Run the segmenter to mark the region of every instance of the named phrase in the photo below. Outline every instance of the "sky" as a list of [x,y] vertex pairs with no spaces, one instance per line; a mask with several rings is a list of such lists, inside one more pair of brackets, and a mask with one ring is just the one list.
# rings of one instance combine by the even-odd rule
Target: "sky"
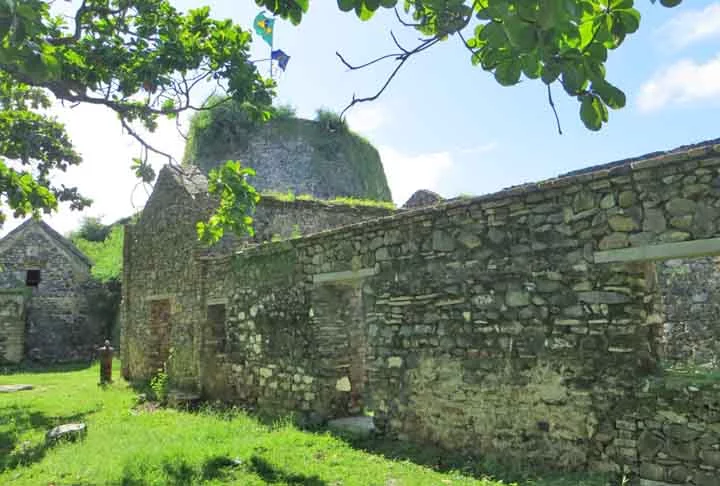
[[[363,135],[379,149],[395,204],[402,205],[416,189],[431,189],[445,197],[491,193],[513,185],[550,178],[575,169],[720,137],[720,0],[687,0],[680,6],[669,10],[647,0],[635,1],[642,14],[641,28],[608,58],[608,79],[627,93],[627,107],[610,111],[610,120],[599,133],[587,130],[578,117],[579,104],[555,85],[554,98],[564,133],[559,136],[543,83],[526,80],[513,87],[500,87],[491,74],[471,65],[469,54],[455,37],[441,43],[408,61],[378,101],[354,106],[346,115],[351,129]],[[312,0],[308,14],[299,26],[277,19],[273,44],[291,56],[286,72],[275,71],[278,86],[276,103],[294,105],[299,116],[312,118],[319,107],[340,112],[353,97],[374,94],[394,67],[391,59],[360,71],[350,71],[335,57],[338,51],[351,63],[360,63],[395,51],[390,30],[408,47],[418,40],[415,31],[399,25],[392,10],[381,10],[368,22],[360,22],[353,13],[341,13],[333,0]],[[64,123],[84,162],[57,176],[55,182],[78,186],[81,192],[94,200],[93,206],[80,213],[64,208],[44,219],[64,235],[77,227],[84,216],[100,217],[107,224],[141,209],[149,196],[130,172],[131,159],[139,154],[139,144],[123,132],[113,112],[96,106],[56,107],[53,112]],[[259,10],[253,0],[174,0],[173,5],[182,10],[208,4],[215,18],[230,18],[249,29]],[[147,138],[153,145],[181,159],[184,142],[172,121]],[[256,36],[252,50],[254,59],[269,58],[269,46]],[[23,221],[9,218],[0,231],[3,235]],[[158,170],[167,160],[154,156],[152,164]],[[80,0],[64,3],[63,9],[78,8]],[[198,103],[209,93],[205,89],[196,93]],[[268,73],[267,63],[258,65],[264,74]]]

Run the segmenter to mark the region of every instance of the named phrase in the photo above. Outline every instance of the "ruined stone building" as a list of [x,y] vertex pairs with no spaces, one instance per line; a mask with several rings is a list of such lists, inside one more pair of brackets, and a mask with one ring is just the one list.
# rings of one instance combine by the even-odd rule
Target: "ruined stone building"
[[[628,472],[659,483],[717,486],[720,472],[720,390],[715,383],[665,380],[664,362],[691,347],[713,354],[711,342],[717,336],[715,283],[700,290],[687,288],[714,273],[713,257],[720,254],[720,145],[715,141],[606,165],[478,197],[439,201],[432,193],[417,195],[407,209],[396,210],[266,198],[257,206],[257,239],[229,239],[209,250],[196,244],[195,223],[212,209],[200,171],[164,167],[139,222],[126,228],[124,249],[122,353],[123,371],[128,378],[148,378],[165,365],[173,387],[274,412],[322,420],[371,410],[378,429],[401,438],[437,444],[449,449],[562,468]],[[673,327],[685,327],[682,307],[707,315],[700,340],[673,347]],[[271,242],[274,234],[289,238]]]
[[94,350],[103,340],[103,329],[100,322],[92,316],[90,299],[95,285],[90,279],[91,261],[68,240],[42,221],[29,219],[0,240],[0,362],[16,363],[25,360],[45,362],[73,361],[91,358],[94,354]]

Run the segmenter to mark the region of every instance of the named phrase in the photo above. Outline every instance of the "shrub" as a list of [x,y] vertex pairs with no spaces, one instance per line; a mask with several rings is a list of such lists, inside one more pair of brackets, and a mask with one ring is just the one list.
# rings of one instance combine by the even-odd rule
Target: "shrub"
[[330,131],[335,131],[348,132],[349,130],[347,123],[340,115],[330,110],[321,108],[316,111],[315,121],[316,121],[322,124]]

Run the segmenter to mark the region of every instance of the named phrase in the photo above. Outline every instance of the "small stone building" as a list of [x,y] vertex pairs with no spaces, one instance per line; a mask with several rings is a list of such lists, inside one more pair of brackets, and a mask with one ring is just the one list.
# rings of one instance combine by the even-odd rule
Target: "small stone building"
[[0,362],[15,363],[24,360],[44,362],[76,361],[91,358],[95,349],[103,340],[103,324],[92,315],[91,298],[97,285],[91,279],[91,261],[69,241],[43,221],[29,219],[0,240]]

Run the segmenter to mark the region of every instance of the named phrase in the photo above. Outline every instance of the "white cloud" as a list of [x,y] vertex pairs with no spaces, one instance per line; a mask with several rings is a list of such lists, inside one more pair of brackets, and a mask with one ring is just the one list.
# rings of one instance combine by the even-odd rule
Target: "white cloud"
[[691,60],[681,60],[670,66],[658,72],[649,80],[641,86],[637,102],[640,110],[647,112],[658,110],[670,104],[684,104],[696,101],[703,101],[720,100],[720,55],[704,63],[697,63]]
[[356,132],[365,134],[370,133],[377,129],[388,121],[389,115],[383,106],[378,104],[370,104],[368,105],[361,105],[348,111],[346,118],[351,129]]
[[400,205],[404,204],[414,192],[420,189],[437,190],[443,174],[451,168],[453,161],[449,152],[442,152],[414,155],[406,154],[387,146],[378,147],[393,198],[396,204]]
[[667,39],[673,45],[678,48],[685,47],[691,44],[714,38],[720,38],[720,1],[707,6],[701,10],[690,10],[677,15],[658,30],[663,39]]

